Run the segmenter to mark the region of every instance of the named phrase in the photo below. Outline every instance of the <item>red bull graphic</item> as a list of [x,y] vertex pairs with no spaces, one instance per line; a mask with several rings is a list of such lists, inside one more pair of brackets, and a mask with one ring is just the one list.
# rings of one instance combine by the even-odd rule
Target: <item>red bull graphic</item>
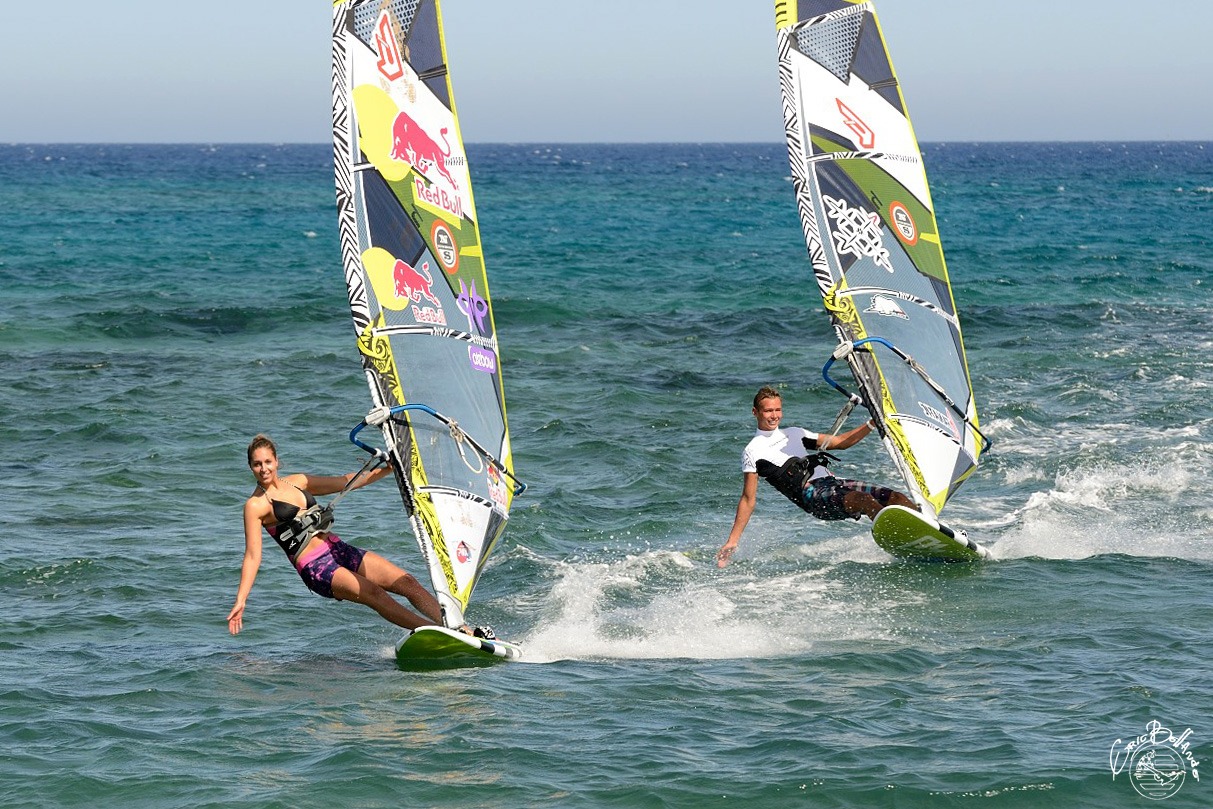
[[402,78],[404,74],[403,65],[388,13],[386,8],[381,14],[376,25],[373,46],[378,56],[377,68],[383,77],[389,81],[394,81]]
[[439,325],[444,326],[448,324],[444,312],[441,308],[412,306],[411,311],[417,322],[433,325]]
[[390,155],[392,159],[406,162],[425,174],[422,164],[427,163],[455,189],[459,187],[454,177],[448,170],[445,162],[450,156],[449,143],[447,139],[448,128],[443,127],[440,132],[445,148],[439,146],[435,140],[427,133],[406,112],[400,111],[393,124],[393,147]]
[[397,259],[393,271],[393,276],[396,297],[402,299],[406,298],[418,304],[423,297],[441,310],[442,303],[433,293],[433,280],[429,270],[429,262],[423,262],[420,271],[415,269],[405,261]]
[[417,177],[414,185],[415,195],[417,199],[440,208],[461,219],[463,215],[462,200],[457,196],[451,195],[444,189],[429,185],[424,178]]

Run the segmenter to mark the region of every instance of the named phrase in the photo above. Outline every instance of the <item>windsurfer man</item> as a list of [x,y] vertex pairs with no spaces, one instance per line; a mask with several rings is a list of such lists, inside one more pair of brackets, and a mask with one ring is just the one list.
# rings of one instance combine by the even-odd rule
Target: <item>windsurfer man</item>
[[827,468],[830,456],[818,451],[830,449],[839,450],[849,448],[868,435],[873,429],[871,421],[840,435],[823,435],[795,427],[780,429],[782,414],[781,394],[772,387],[765,386],[756,393],[752,411],[757,423],[757,432],[742,453],[743,487],[729,537],[717,554],[718,567],[724,568],[730,561],[755,507],[759,476],[763,477],[807,512],[822,520],[855,519],[864,516],[874,519],[877,513],[888,504],[918,509],[903,493],[859,481],[837,478]]

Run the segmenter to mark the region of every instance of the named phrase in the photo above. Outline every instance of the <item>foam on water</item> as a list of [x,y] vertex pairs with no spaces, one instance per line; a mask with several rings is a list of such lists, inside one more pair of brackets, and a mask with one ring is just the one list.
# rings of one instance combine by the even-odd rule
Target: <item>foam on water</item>
[[1190,498],[1189,491],[1203,486],[1207,478],[1191,464],[1179,459],[1152,466],[1146,461],[1072,469],[1058,474],[1052,487],[1032,493],[1017,514],[1013,526],[1000,537],[993,550],[996,559],[1035,557],[1058,559],[1080,559],[1105,554],[1207,560],[1213,559],[1213,533],[1207,526],[1208,509],[1198,513],[1185,512],[1180,505]]
[[782,551],[775,560],[776,573],[768,566],[739,561],[723,571],[715,571],[702,562],[694,563],[683,553],[668,551],[647,552],[608,562],[560,562],[549,573],[555,579],[536,629],[518,638],[529,662],[549,662],[562,659],[718,659],[784,657],[807,653],[820,641],[891,640],[880,615],[901,603],[887,595],[870,593],[858,602],[833,573],[839,564],[857,559],[869,562],[888,558],[868,540],[853,536]]

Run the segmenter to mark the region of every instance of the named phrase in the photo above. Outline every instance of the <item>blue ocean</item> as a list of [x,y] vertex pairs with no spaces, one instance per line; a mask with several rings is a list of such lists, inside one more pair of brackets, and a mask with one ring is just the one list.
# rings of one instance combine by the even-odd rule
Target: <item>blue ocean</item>
[[[243,552],[241,506],[253,487],[244,448],[258,431],[277,440],[284,472],[349,473],[364,457],[346,438],[369,407],[341,270],[328,145],[2,145],[0,150],[0,443],[9,541],[0,552],[4,623],[0,639],[0,789],[5,807],[360,807],[1125,807],[1149,805],[1146,745],[1180,763],[1184,781],[1165,806],[1213,806],[1213,511],[1207,490],[1213,467],[1213,143],[932,143],[924,149],[983,425],[994,447],[942,516],[993,550],[988,563],[952,566],[898,562],[874,546],[865,523],[814,521],[766,486],[732,566],[715,567],[741,491],[740,452],[754,429],[749,400],[763,383],[783,390],[785,424],[826,430],[843,402],[820,378],[834,338],[811,278],[782,144],[469,145],[496,320],[517,473],[529,485],[478,588],[469,618],[524,646],[524,663],[412,674],[395,667],[396,630],[366,608],[313,597],[271,543],[238,637],[226,632]],[[420,573],[420,559],[393,485],[385,482],[350,494],[337,512],[341,535]],[[844,475],[897,486],[896,472],[878,441],[867,440],[842,454]]]

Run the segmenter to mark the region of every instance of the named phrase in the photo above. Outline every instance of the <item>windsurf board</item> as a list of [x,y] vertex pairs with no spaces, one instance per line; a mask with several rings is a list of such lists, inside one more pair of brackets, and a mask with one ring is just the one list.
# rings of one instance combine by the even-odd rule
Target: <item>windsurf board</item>
[[872,524],[872,535],[877,545],[887,552],[897,557],[930,561],[976,561],[989,557],[989,550],[968,538],[964,531],[956,531],[910,508],[894,505],[881,509]]
[[418,628],[400,641],[396,648],[397,663],[403,669],[428,669],[491,665],[498,662],[515,661],[521,658],[522,652],[517,645],[498,639],[483,639],[441,626],[424,626]]

